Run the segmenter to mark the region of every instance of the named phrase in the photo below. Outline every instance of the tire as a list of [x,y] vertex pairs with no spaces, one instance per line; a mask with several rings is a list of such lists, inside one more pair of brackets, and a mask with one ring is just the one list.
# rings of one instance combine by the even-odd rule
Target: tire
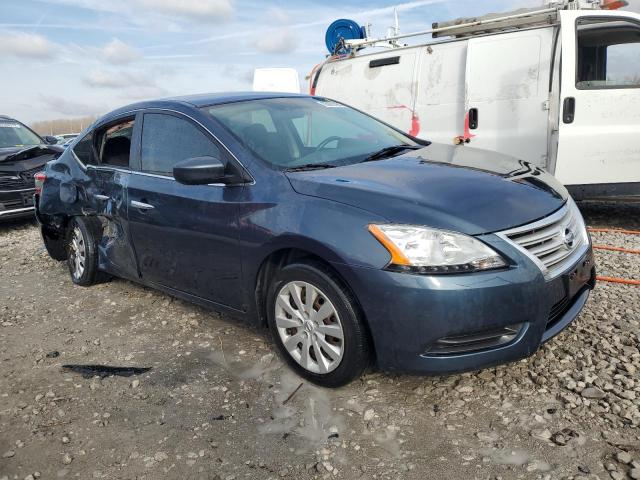
[[[355,298],[332,271],[320,263],[311,262],[288,265],[276,273],[268,289],[266,303],[269,328],[281,356],[300,376],[320,386],[333,388],[343,386],[360,377],[369,365],[371,355],[367,331]],[[310,291],[312,297],[306,297]]]
[[67,242],[64,234],[57,233],[49,227],[42,225],[40,230],[42,239],[47,252],[51,258],[57,261],[65,261],[68,257]]
[[102,235],[102,226],[99,220],[93,217],[75,217],[69,224],[67,232],[67,262],[71,278],[74,283],[81,286],[89,286],[99,283],[105,279],[105,275],[98,270],[98,245]]

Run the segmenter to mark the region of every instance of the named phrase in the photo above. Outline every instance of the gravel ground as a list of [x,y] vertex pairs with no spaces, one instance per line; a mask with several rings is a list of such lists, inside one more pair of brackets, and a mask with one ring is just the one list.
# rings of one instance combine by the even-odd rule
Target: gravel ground
[[[87,289],[71,285],[65,265],[49,260],[41,245],[37,228],[32,222],[0,224],[0,480],[46,478],[208,479],[323,478],[402,479],[640,478],[640,287],[599,283],[581,317],[568,329],[528,360],[470,374],[425,378],[371,373],[345,388],[329,391],[304,383],[280,363],[263,332],[129,282],[116,280]],[[640,205],[582,204],[590,226],[640,229]],[[600,274],[640,279],[640,259],[637,255],[596,251]],[[594,233],[594,243],[640,249],[640,236]],[[92,372],[63,369],[63,364],[94,364],[150,368],[146,371]]]

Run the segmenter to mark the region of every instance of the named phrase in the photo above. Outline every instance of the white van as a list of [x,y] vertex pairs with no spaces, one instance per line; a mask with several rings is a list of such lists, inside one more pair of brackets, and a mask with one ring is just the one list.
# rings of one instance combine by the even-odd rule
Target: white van
[[[366,38],[369,29],[362,29],[362,38],[341,39],[333,55],[313,70],[310,77],[312,94],[328,97],[359,108],[417,137],[444,143],[468,143],[474,147],[506,153],[548,169],[578,198],[640,196],[640,14],[616,10],[627,2],[607,0],[563,0],[544,7],[475,19],[461,19],[443,24],[435,24],[427,31],[378,39]],[[430,33],[436,39],[420,45],[408,46],[398,43],[402,39]]]

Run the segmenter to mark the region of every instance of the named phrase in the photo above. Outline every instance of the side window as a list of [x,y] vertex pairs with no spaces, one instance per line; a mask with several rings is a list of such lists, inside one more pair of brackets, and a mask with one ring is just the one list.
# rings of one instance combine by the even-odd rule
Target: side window
[[176,163],[193,157],[210,156],[221,158],[219,149],[210,138],[193,124],[186,120],[171,115],[161,114],[144,114],[141,148],[141,169],[145,172],[163,175],[173,176],[173,168]]
[[73,149],[73,151],[80,161],[85,165],[93,165],[97,164],[97,160],[94,154],[93,147],[93,132],[90,132],[81,140],[77,143]]
[[578,23],[578,48],[577,87],[583,89],[614,88],[640,87],[640,64],[638,60],[640,56],[640,25],[624,20],[581,19]]
[[109,166],[129,168],[129,163],[131,146],[131,142],[134,124],[134,119],[128,119],[120,123],[112,125],[101,131],[98,136],[99,140],[98,142],[100,155],[100,164]]

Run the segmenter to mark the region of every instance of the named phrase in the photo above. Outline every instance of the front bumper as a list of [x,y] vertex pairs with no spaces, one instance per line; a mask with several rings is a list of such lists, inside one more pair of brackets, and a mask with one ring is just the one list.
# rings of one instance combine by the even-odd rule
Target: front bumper
[[34,203],[33,199],[34,189],[21,189],[19,190],[0,191],[0,221],[9,219],[33,216],[34,208]]
[[[595,270],[592,253],[591,248],[562,275],[550,281],[545,280],[539,268],[529,260],[522,257],[517,266],[506,270],[463,275],[419,276],[358,267],[338,268],[354,290],[367,319],[376,352],[378,366],[381,370],[433,375],[475,370],[522,359],[534,353],[542,343],[548,341],[569,325],[578,315],[586,303],[590,290],[595,286]],[[508,343],[498,344],[460,353],[434,354],[434,347],[441,339],[458,338],[499,330],[517,324],[519,330]]]

